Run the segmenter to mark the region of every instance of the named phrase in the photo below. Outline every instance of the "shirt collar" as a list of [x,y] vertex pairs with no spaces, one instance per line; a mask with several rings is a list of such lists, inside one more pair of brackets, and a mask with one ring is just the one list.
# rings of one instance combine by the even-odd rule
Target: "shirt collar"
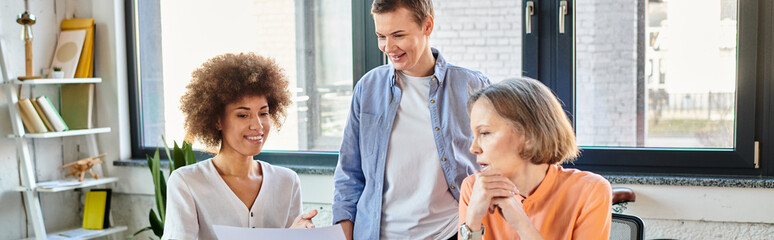
[[[444,84],[447,67],[447,63],[440,52],[440,51],[435,48],[431,47],[431,51],[435,59],[434,73],[433,76],[438,80],[441,85]],[[393,86],[395,85],[396,75],[396,71],[393,65],[389,63],[390,69],[388,77],[390,80],[390,85]]]

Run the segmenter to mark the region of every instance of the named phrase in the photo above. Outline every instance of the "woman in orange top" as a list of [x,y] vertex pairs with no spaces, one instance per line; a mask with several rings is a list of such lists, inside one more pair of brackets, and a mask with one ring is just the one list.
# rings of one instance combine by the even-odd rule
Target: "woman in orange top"
[[609,182],[599,175],[590,172],[561,168],[560,163],[577,158],[578,151],[572,127],[559,102],[548,88],[536,80],[523,78],[505,80],[478,91],[469,98],[468,105],[474,138],[470,151],[477,155],[477,162],[483,168],[463,181],[459,203],[460,239],[466,239],[504,239],[608,239],[611,222],[611,188]]

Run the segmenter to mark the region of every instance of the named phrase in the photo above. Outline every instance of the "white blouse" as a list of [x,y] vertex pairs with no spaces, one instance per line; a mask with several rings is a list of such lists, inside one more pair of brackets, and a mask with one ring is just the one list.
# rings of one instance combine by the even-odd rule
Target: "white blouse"
[[213,229],[213,225],[259,228],[286,228],[291,226],[295,218],[302,214],[301,203],[300,181],[296,173],[284,167],[274,166],[261,161],[257,161],[261,166],[263,174],[263,180],[260,191],[250,209],[234,194],[218,173],[211,159],[175,170],[169,178],[167,185],[167,196],[166,215],[163,239],[217,239]]

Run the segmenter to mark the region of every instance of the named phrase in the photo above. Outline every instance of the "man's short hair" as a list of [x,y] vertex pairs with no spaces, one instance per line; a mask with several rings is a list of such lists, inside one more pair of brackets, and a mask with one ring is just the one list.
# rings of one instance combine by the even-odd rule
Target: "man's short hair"
[[393,12],[397,10],[402,7],[407,9],[412,12],[414,16],[414,20],[421,26],[424,20],[428,17],[434,16],[434,13],[432,0],[375,0],[372,5],[371,14],[379,14]]

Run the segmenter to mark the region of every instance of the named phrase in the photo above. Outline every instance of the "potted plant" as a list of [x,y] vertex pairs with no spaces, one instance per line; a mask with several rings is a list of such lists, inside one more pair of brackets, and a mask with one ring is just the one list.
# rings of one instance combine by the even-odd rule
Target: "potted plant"
[[60,78],[58,79],[64,78],[64,73],[61,68],[61,67],[54,66],[52,69],[53,69],[52,76],[52,78]]
[[[149,220],[150,226],[141,229],[128,237],[132,238],[145,231],[150,230],[160,239],[163,234],[164,228],[166,200],[166,180],[160,166],[160,161],[159,150],[157,149],[152,157],[146,156],[148,165],[153,179],[156,204],[157,210],[150,209],[149,214]],[[169,148],[165,145],[166,156],[170,156],[169,163],[169,176],[176,169],[196,163],[197,161],[193,151],[191,143],[183,141],[181,148],[174,141],[174,148],[171,155]],[[162,141],[166,144],[166,139]]]

